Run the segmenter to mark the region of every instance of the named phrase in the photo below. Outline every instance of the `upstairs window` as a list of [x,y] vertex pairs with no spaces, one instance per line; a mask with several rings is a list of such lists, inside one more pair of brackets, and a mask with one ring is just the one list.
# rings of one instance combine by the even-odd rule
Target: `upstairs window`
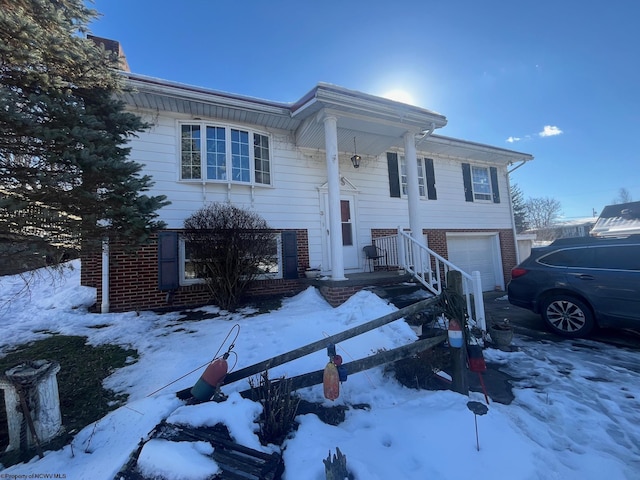
[[[388,152],[387,155],[390,190],[390,197],[403,197],[407,196],[407,170],[405,157],[394,152]],[[426,198],[430,200],[437,200],[437,195],[435,181],[435,176],[434,163],[432,159],[419,157],[417,160],[418,180],[419,194],[421,198]]]
[[[418,176],[419,190],[419,194],[421,197],[425,197],[425,187],[424,166],[423,159],[418,157],[417,162]],[[406,165],[406,161],[404,156],[400,156],[400,175],[401,191],[403,196],[407,196],[407,180]]]
[[180,124],[181,133],[180,152],[181,165],[180,174],[181,180],[198,180],[232,182],[238,183],[271,185],[270,144],[269,137],[256,132],[220,126],[203,124]]
[[472,165],[468,163],[462,163],[462,169],[465,200],[468,202],[487,202],[500,203],[500,196],[498,184],[497,168]]
[[489,172],[489,168],[484,167],[471,166],[472,184],[474,200],[489,201],[492,199],[492,193]]

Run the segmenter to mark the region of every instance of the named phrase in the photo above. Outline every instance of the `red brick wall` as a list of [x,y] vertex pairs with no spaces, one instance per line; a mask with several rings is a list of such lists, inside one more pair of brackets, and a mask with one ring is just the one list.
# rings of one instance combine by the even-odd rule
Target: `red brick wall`
[[[209,294],[204,284],[181,286],[171,294],[158,290],[158,266],[157,241],[155,237],[150,244],[141,247],[134,253],[127,253],[116,246],[111,246],[110,251],[109,274],[109,308],[111,312],[155,309],[206,304],[210,302]],[[82,254],[81,285],[97,288],[97,310],[100,310],[102,302],[102,279],[101,270],[102,260],[100,252]],[[297,293],[305,288],[304,284],[294,279],[275,279],[271,280],[259,280],[246,294],[252,296]],[[303,277],[304,270],[309,266],[308,245],[308,234],[306,230],[296,230],[298,245],[297,251],[299,276]]]
[[[158,291],[158,272],[157,243],[155,239],[152,243],[141,248],[134,254],[128,254],[115,247],[111,247],[110,264],[110,286],[109,291],[110,311],[114,312],[200,305],[210,303],[208,291],[204,285],[200,284],[180,287],[169,299],[167,292]],[[306,288],[306,284],[293,279],[258,280],[248,291],[248,296],[260,296],[282,294],[294,294]],[[101,256],[100,251],[90,255],[83,253],[82,260],[81,281],[83,285],[97,288],[97,307],[99,311],[102,301]],[[498,230],[503,266],[503,273],[505,284],[510,280],[510,271],[516,265],[515,244],[512,229]],[[426,229],[422,232],[428,236],[429,247],[444,258],[448,258],[446,239],[446,232],[464,232],[477,233],[496,232],[496,230],[464,229],[444,230]],[[297,252],[299,277],[303,277],[304,270],[309,267],[308,231],[296,229],[298,242]],[[320,291],[331,305],[336,306],[342,303],[362,287],[337,287]],[[397,234],[397,229],[372,229],[372,239]]]
[[499,231],[500,244],[503,266],[503,274],[505,281],[505,287],[511,279],[511,270],[517,265],[516,250],[517,246],[514,236],[513,230],[509,229]]
[[395,228],[391,229],[371,229],[372,240],[373,239],[389,236],[397,235],[398,230]]
[[320,287],[320,292],[327,302],[335,308],[343,303],[356,293],[366,287],[362,284],[361,286],[331,287],[324,286]]

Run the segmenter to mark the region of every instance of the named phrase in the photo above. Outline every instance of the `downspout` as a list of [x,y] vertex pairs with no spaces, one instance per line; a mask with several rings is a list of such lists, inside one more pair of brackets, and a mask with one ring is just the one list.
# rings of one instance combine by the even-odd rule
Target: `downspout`
[[525,164],[528,160],[522,160],[522,162],[511,170],[507,170],[506,181],[507,181],[508,193],[512,227],[514,242],[516,257],[516,266],[521,262],[519,248],[517,238],[517,234],[515,222],[515,218],[511,193],[510,174]]
[[421,132],[420,131],[419,137],[416,142],[416,147],[417,147],[428,137],[435,131],[436,126],[434,122],[433,121],[428,129]]
[[522,162],[511,170],[508,170],[507,173],[510,174],[522,166],[528,161],[526,160],[522,160]]
[[109,313],[109,245],[108,238],[104,238],[102,244],[102,292],[101,313]]

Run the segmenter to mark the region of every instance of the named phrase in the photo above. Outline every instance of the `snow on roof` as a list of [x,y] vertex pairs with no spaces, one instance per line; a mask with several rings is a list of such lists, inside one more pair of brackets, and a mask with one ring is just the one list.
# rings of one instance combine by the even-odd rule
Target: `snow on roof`
[[609,205],[605,207],[591,232],[595,236],[618,235],[623,235],[640,234],[640,202],[629,202],[629,203]]

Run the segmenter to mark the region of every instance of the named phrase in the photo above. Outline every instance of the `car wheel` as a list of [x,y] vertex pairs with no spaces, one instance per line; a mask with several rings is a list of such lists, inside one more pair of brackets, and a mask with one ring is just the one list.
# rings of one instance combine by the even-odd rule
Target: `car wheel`
[[582,337],[588,335],[594,327],[594,320],[593,315],[589,307],[582,301],[570,296],[562,295],[548,298],[543,302],[541,313],[544,320],[554,332],[567,337]]

